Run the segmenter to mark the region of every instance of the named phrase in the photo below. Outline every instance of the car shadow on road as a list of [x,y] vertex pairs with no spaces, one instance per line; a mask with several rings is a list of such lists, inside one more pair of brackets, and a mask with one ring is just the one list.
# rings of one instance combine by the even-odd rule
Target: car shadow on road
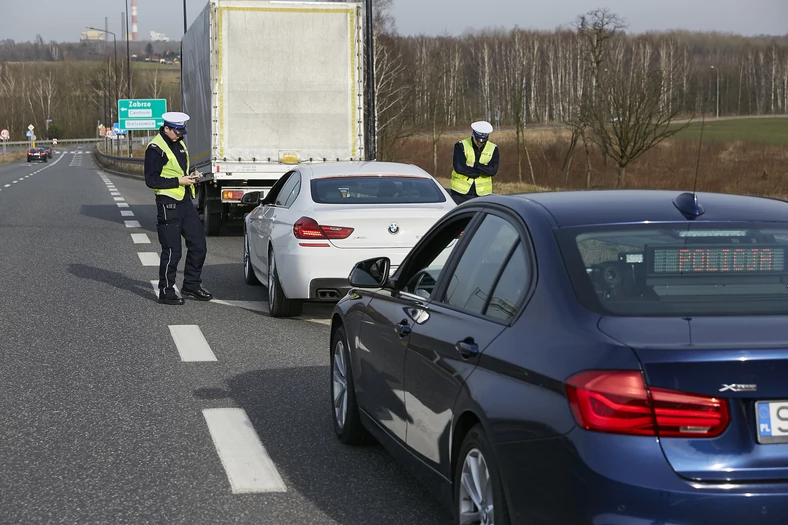
[[343,445],[336,439],[332,426],[330,388],[330,370],[327,365],[295,368],[259,370],[238,375],[228,380],[225,388],[205,388],[194,391],[195,398],[203,400],[231,399],[246,412],[261,441],[286,483],[289,491],[294,491],[310,501],[325,515],[339,524],[352,525],[363,523],[382,525],[409,523],[426,523],[442,525],[451,523],[450,514],[420,484],[379,445],[352,447]]
[[119,289],[128,291],[146,299],[156,301],[157,297],[153,292],[150,282],[132,279],[121,273],[91,266],[76,263],[68,265],[68,272],[77,277],[91,280],[106,284]]

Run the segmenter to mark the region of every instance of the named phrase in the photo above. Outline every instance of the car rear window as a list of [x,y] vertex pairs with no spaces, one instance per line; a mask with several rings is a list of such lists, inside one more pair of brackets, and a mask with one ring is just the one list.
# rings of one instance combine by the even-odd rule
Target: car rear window
[[329,204],[385,204],[408,203],[440,203],[446,201],[446,197],[434,180],[426,177],[415,177],[379,176],[361,177],[335,177],[316,179],[311,180],[311,191],[314,202]]
[[595,312],[615,316],[705,316],[734,315],[785,315],[788,310],[788,223],[720,223],[700,225],[694,224],[621,226],[559,229],[557,233],[566,266],[576,294],[582,304]]

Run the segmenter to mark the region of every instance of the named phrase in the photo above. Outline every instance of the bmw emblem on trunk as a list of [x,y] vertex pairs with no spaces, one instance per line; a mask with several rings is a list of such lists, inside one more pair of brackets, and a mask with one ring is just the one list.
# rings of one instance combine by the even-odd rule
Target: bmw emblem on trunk
[[396,223],[391,223],[388,228],[389,233],[393,235],[398,233],[400,228],[399,227]]

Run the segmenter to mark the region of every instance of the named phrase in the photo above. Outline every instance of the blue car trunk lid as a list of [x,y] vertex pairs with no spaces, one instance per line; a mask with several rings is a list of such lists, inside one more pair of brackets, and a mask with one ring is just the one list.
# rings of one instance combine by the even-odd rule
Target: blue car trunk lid
[[722,398],[728,403],[730,421],[726,430],[716,438],[661,438],[660,443],[666,458],[676,473],[685,478],[702,481],[741,482],[788,480],[788,323],[784,317],[768,317],[640,318],[603,317],[598,325],[601,331],[632,348],[642,363],[647,386]]

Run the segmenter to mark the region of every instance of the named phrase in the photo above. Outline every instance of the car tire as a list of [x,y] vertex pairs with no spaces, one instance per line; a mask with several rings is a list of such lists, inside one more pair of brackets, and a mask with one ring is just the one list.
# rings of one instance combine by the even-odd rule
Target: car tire
[[251,265],[250,256],[249,241],[247,232],[245,230],[244,235],[244,276],[246,284],[251,285],[257,285],[261,284],[254,272],[254,271]]
[[[470,521],[468,514],[478,513],[480,524],[491,523],[495,525],[511,525],[502,482],[494,458],[491,446],[480,424],[476,424],[468,433],[463,441],[455,468],[454,481],[454,522],[458,524]],[[480,475],[475,479],[469,474],[474,463]],[[484,492],[480,497],[479,492]]]
[[272,249],[270,249],[268,259],[268,286],[269,312],[272,317],[289,317],[301,315],[302,310],[302,301],[287,298],[282,288],[279,278],[275,262],[275,255]]
[[375,440],[362,424],[356,398],[349,351],[344,327],[340,326],[335,330],[331,340],[330,360],[331,384],[331,411],[334,430],[339,440],[344,444],[354,446],[370,444]]

